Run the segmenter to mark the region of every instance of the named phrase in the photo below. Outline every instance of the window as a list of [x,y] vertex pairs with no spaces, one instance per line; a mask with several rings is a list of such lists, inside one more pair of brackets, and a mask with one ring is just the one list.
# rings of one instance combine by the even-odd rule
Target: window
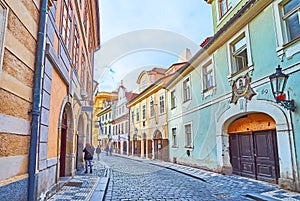
[[2,1],[0,1],[0,80],[1,78],[2,67],[2,63],[4,52],[4,48],[5,34],[6,30],[7,16],[7,8],[3,3],[2,5]]
[[188,124],[184,126],[185,130],[185,147],[188,148],[193,148],[192,135],[191,128],[191,124]]
[[75,29],[74,28],[73,44],[73,65],[74,65],[76,69],[78,69],[79,61],[79,45],[80,39],[77,26],[76,21],[74,21],[74,25]]
[[125,122],[125,133],[128,133],[128,122]]
[[290,0],[283,5],[283,14],[282,18],[285,24],[287,33],[288,42],[300,37],[300,1],[298,0]]
[[183,85],[183,94],[184,102],[189,100],[191,99],[190,88],[190,78],[188,78],[184,80]]
[[82,50],[81,65],[81,74],[80,79],[82,86],[83,89],[85,85],[84,80],[85,82],[85,74],[86,66],[85,55],[83,49]]
[[146,118],[146,105],[143,105],[142,108],[142,119],[145,120]]
[[232,6],[231,0],[219,0],[219,6],[220,18],[224,16]]
[[164,113],[165,111],[164,99],[164,95],[162,95],[159,97],[159,101],[160,113]]
[[134,122],[134,112],[133,110],[131,114],[132,122],[133,124]]
[[64,43],[67,49],[70,50],[70,36],[72,25],[72,15],[73,13],[71,4],[71,0],[64,0],[62,4],[62,11],[61,22],[62,20],[61,29],[61,35]]
[[84,19],[83,20],[84,28],[87,32],[87,28],[88,14],[88,10],[87,5],[88,7],[87,2],[87,0],[85,0],[84,5]]
[[246,38],[244,33],[239,37],[230,45],[231,47],[231,51],[232,69],[232,73],[235,73],[243,69],[248,66],[248,58],[247,51]]
[[171,95],[170,93],[171,97],[171,109],[174,109],[176,107],[176,103],[175,90],[171,91]]
[[214,81],[213,66],[211,61],[208,62],[208,63],[203,66],[203,89],[206,90],[212,88],[214,85]]
[[154,101],[152,97],[151,96],[150,105],[150,117],[153,117],[154,115]]
[[140,116],[139,112],[139,108],[136,108],[136,121],[138,122],[140,119],[140,117],[139,114]]
[[142,83],[141,90],[142,92],[145,88],[146,90],[146,80],[143,80]]
[[177,147],[178,146],[177,143],[177,139],[176,135],[177,133],[177,129],[176,128],[172,128],[171,132],[172,134],[172,147]]

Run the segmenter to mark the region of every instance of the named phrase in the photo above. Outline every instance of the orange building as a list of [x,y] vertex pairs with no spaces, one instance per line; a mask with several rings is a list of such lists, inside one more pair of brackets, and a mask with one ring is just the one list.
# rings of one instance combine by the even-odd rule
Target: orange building
[[99,31],[99,8],[98,1],[57,0],[52,2],[48,7],[48,13],[44,63],[41,93],[41,113],[38,146],[38,187],[37,196],[44,196],[48,197],[49,193],[58,188],[61,182],[63,177],[71,177],[76,173],[74,171],[83,169],[83,155],[82,150],[87,142],[91,143],[92,139],[93,95],[94,91],[93,72],[93,52],[98,49],[100,44]]

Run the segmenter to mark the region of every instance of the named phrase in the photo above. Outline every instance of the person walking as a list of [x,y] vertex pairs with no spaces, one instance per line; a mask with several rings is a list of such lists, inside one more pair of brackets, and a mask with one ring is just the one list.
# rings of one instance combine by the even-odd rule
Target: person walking
[[86,147],[83,150],[84,154],[85,166],[85,173],[88,173],[88,165],[90,168],[90,173],[92,173],[92,162],[94,153],[94,149],[95,150],[93,146],[90,145],[90,143],[86,143]]
[[100,160],[100,158],[101,148],[99,144],[96,149],[97,157],[98,160]]

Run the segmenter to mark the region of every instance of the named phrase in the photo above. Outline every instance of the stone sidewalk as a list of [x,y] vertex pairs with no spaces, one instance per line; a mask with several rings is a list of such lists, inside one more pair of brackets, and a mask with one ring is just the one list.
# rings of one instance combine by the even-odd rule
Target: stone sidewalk
[[107,172],[107,168],[105,164],[100,160],[94,159],[93,162],[93,173],[84,173],[84,170],[76,173],[76,175],[71,179],[57,192],[47,200],[51,201],[71,201],[75,200],[82,201],[96,201],[103,200],[109,179]]

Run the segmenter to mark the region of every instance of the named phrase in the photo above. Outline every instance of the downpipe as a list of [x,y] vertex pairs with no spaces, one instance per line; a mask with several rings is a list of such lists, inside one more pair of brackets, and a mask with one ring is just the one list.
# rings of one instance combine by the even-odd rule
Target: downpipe
[[28,113],[32,115],[31,129],[30,144],[28,173],[29,171],[28,194],[28,201],[32,201],[36,200],[36,191],[38,182],[36,178],[37,150],[39,126],[39,120],[41,109],[40,107],[41,97],[42,71],[43,67],[43,63],[45,48],[45,44],[44,42],[46,26],[47,10],[48,0],[41,0],[40,9],[39,21],[37,41],[36,50],[34,78],[33,101],[32,110]]

